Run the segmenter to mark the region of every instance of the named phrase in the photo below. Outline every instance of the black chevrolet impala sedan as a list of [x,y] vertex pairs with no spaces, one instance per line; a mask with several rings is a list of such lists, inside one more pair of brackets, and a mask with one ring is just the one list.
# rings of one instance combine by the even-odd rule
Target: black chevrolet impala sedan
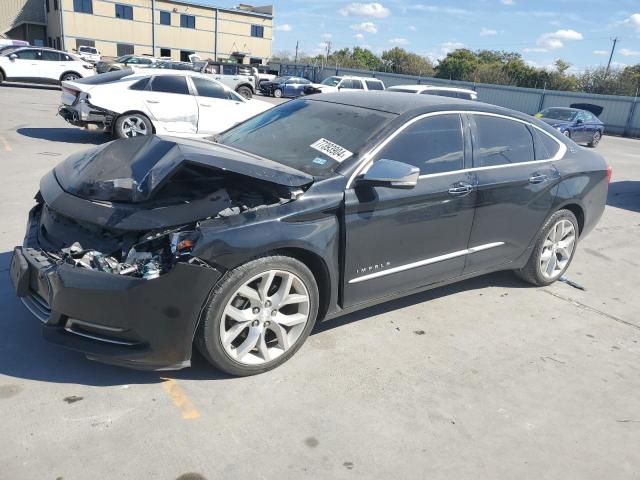
[[299,349],[317,322],[396,297],[498,270],[511,270],[535,286],[547,285],[557,280],[571,264],[578,241],[593,229],[603,212],[611,173],[600,155],[578,146],[545,123],[527,115],[480,103],[433,96],[406,96],[382,92],[322,94],[282,104],[231,129],[208,142],[153,136],[115,141],[69,157],[41,180],[23,246],[15,248],[10,273],[18,297],[43,324],[44,337],[51,342],[83,353],[90,359],[142,369],[178,369],[189,365],[194,344],[215,367],[237,376],[263,372],[282,364]]

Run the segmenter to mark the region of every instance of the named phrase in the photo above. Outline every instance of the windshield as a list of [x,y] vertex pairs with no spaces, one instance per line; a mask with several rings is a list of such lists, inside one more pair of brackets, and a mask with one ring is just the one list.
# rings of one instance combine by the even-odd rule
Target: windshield
[[299,99],[271,109],[231,129],[217,137],[216,141],[266,158],[315,176],[329,175],[343,160],[356,156],[367,143],[375,135],[397,115],[389,113],[351,106],[303,99]]
[[118,63],[123,63],[133,57],[133,55],[123,55],[123,56],[116,58],[115,62]]
[[286,81],[291,77],[285,76],[279,76],[281,77],[277,77],[272,81],[276,83],[281,83]]
[[330,86],[337,86],[341,79],[340,77],[329,77],[323,81],[322,82],[321,84],[323,85]]
[[577,114],[577,111],[567,109],[553,108],[548,108],[539,113],[539,117],[559,120],[566,121],[573,121],[573,120]]

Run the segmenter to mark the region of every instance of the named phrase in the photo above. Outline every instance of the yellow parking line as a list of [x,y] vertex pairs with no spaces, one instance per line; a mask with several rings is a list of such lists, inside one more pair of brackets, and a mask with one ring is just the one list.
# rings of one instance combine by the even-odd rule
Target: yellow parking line
[[175,380],[163,378],[162,386],[169,396],[174,404],[181,412],[182,418],[190,420],[199,418],[200,414],[192,403],[183,391],[177,384]]
[[12,149],[10,145],[6,139],[2,136],[0,136],[0,140],[2,143],[4,147],[5,151],[10,152],[12,151]]

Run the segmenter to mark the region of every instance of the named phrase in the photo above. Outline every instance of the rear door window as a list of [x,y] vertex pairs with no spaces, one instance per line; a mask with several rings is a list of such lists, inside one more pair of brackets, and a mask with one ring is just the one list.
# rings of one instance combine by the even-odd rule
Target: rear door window
[[53,51],[43,50],[42,53],[42,60],[47,61],[60,61],[61,57],[60,53]]
[[420,174],[425,175],[460,170],[464,168],[464,147],[461,118],[459,114],[445,114],[432,116],[417,121],[403,130],[376,155],[376,159],[389,159],[409,164],[420,168]]
[[381,82],[377,81],[366,80],[365,82],[369,90],[384,90],[383,85]]
[[475,121],[475,132],[473,137],[474,153],[474,166],[480,167],[504,165],[520,163],[534,160],[535,156],[533,138],[531,133],[525,124],[514,120],[486,115],[475,114],[471,115]]
[[151,88],[153,92],[158,92],[180,94],[188,95],[190,93],[185,76],[171,75],[163,75],[154,77]]
[[192,77],[192,80],[196,89],[198,96],[221,99],[229,99],[228,92],[221,86],[211,81],[204,79],[196,77]]
[[364,89],[362,82],[359,80],[352,80],[352,87],[350,88],[357,89]]

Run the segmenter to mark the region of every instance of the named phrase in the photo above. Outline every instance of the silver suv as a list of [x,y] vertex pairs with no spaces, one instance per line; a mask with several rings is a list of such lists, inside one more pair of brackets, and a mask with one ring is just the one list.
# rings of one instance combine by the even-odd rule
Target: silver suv
[[247,99],[251,99],[256,90],[255,85],[256,78],[253,76],[252,67],[247,65],[208,61],[201,72],[212,74],[214,79],[222,83],[235,91]]

